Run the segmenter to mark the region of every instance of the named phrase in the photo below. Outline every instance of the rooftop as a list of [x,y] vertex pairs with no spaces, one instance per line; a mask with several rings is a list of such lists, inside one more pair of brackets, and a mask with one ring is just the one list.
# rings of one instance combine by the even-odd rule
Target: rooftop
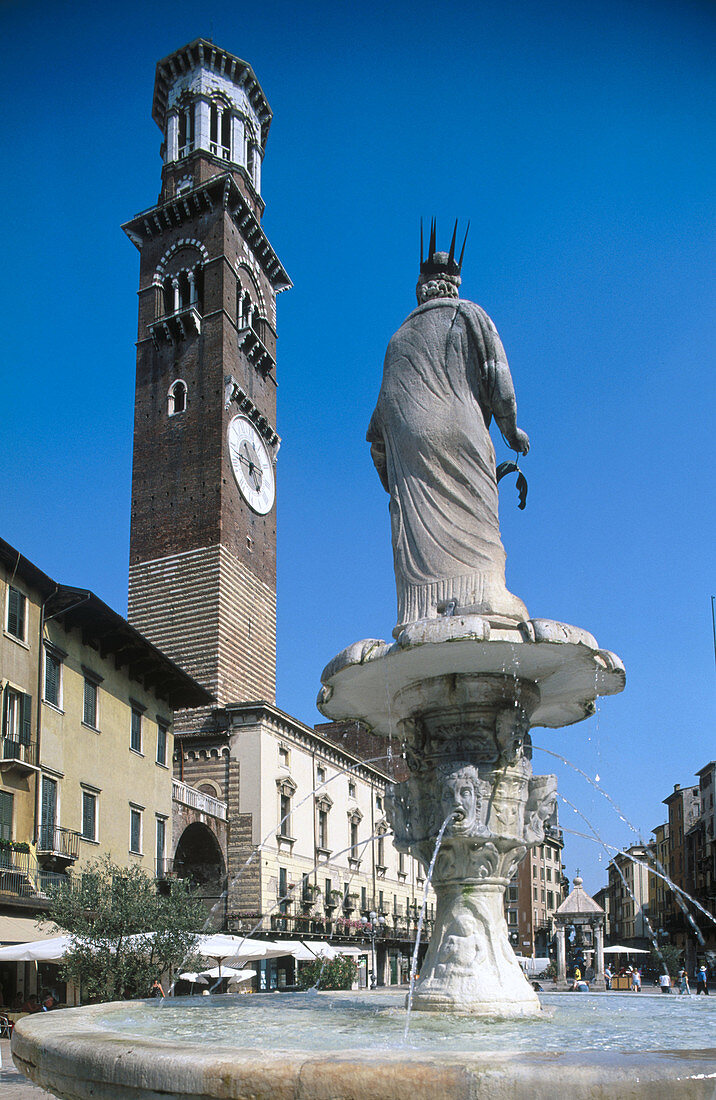
[[0,562],[11,576],[19,577],[38,593],[44,605],[44,621],[59,619],[67,630],[81,629],[83,643],[97,649],[102,657],[113,656],[118,668],[124,666],[130,676],[170,704],[173,708],[205,706],[213,701],[212,695],[152,644],[123,618],[88,589],[73,587],[56,582],[4,540],[0,538]]

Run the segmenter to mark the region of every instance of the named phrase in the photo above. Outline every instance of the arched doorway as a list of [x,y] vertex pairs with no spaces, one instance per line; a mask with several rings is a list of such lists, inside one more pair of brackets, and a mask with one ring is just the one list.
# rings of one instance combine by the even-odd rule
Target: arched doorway
[[200,822],[193,822],[182,832],[177,845],[174,858],[174,871],[177,877],[190,880],[199,890],[199,895],[209,908],[213,907],[226,888],[226,866],[218,840],[209,827]]

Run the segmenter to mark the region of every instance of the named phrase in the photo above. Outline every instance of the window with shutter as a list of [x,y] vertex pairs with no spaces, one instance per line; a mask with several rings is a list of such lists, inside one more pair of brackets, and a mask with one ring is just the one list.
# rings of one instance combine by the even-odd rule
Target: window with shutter
[[166,766],[167,760],[167,726],[159,720],[157,727],[157,744],[156,763]]
[[97,803],[97,796],[90,792],[82,791],[82,837],[87,840],[96,841]]
[[10,585],[8,590],[7,613],[7,622],[6,627],[9,634],[23,641],[25,640],[26,613],[26,598],[24,594],[16,588]]
[[32,728],[32,696],[25,694],[21,694],[21,714],[20,733],[19,740],[24,744],[29,744],[31,740]]
[[83,714],[83,723],[95,729],[97,728],[97,708],[98,688],[97,683],[85,676],[84,683]]
[[0,840],[8,841],[12,840],[13,807],[13,794],[6,791],[0,791]]
[[141,823],[142,819],[141,810],[130,808],[130,852],[137,854],[141,854]]
[[133,707],[131,713],[131,723],[130,748],[137,753],[142,753],[142,713],[140,709]]
[[55,779],[42,775],[41,798],[40,848],[46,851],[54,851],[55,834],[57,814],[57,783]]
[[45,652],[45,690],[44,695],[45,701],[56,707],[60,708],[60,694],[62,661],[57,654],[47,649]]

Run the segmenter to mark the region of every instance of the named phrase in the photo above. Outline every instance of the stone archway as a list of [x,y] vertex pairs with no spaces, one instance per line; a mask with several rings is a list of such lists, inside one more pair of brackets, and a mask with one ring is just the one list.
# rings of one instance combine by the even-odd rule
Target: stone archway
[[213,907],[226,888],[226,863],[218,839],[207,825],[199,821],[195,821],[187,826],[180,835],[175,852],[173,866],[177,877],[190,880],[198,889],[201,896],[209,908]]

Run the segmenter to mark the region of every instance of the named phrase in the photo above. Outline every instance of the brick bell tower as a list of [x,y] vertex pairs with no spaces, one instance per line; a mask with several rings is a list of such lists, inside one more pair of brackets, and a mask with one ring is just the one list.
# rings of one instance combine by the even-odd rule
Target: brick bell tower
[[[275,466],[280,441],[276,431],[276,294],[292,285],[262,228],[261,167],[272,114],[255,74],[246,62],[200,38],[157,63],[152,115],[163,134],[161,190],[157,204],[122,226],[141,254],[140,267],[129,584],[129,621],[216,696],[219,705],[246,700],[275,701],[276,521]],[[177,723],[196,730],[200,715],[188,716]]]

